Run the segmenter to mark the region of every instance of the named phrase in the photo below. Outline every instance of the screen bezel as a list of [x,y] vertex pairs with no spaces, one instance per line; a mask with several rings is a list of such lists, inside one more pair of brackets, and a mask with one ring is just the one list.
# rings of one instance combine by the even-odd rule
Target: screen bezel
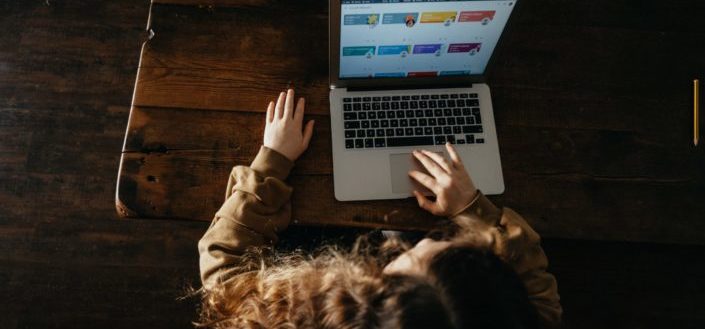
[[[446,77],[442,76],[432,77],[406,78],[363,78],[339,79],[340,63],[340,34],[341,0],[329,0],[329,80],[331,89],[338,88],[376,88],[387,87],[398,88],[421,86],[463,86],[485,82],[485,78],[494,60],[496,51],[500,46],[504,35],[510,24],[519,4],[520,0],[514,0],[514,7],[506,24],[500,35],[496,45],[488,61],[483,74],[477,74],[465,76],[454,76]],[[503,1],[501,0],[489,0],[492,1]]]

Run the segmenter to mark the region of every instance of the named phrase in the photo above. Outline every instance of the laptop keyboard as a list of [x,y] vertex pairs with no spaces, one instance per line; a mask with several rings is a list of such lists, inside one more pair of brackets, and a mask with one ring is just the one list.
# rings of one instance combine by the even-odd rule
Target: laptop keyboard
[[346,149],[377,148],[405,146],[441,145],[447,142],[454,144],[484,144],[482,121],[480,113],[478,94],[474,93],[460,93],[458,94],[437,94],[364,97],[343,97],[343,106],[345,145]]

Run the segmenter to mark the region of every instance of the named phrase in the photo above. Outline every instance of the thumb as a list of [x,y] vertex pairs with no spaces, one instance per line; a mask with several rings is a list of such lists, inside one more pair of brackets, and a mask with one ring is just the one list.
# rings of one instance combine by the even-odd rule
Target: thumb
[[307,122],[305,129],[304,127],[303,138],[303,143],[304,149],[307,149],[309,145],[312,136],[315,120],[310,120],[312,121]]

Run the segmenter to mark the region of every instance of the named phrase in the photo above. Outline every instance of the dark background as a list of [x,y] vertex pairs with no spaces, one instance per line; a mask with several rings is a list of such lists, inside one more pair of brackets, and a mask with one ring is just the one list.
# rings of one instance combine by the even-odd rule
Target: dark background
[[[144,30],[149,10],[149,1],[18,1],[0,0],[0,297],[0,328],[95,327],[188,328],[196,315],[194,299],[178,300],[190,285],[198,286],[196,242],[209,224],[203,222],[147,220],[119,220],[114,209],[115,182],[142,41],[148,37]],[[568,328],[618,327],[623,328],[705,328],[705,269],[702,246],[611,241],[546,239],[543,243],[559,283]],[[705,13],[697,1],[668,1],[666,15],[652,1],[610,1],[611,11],[623,13],[623,19],[599,16],[599,7],[567,19],[583,25],[600,24],[602,28],[584,30],[596,40],[608,38],[610,30],[643,33],[645,42],[682,31],[694,34],[693,26]],[[538,46],[536,52],[516,55],[535,57],[538,69],[560,59],[545,57]],[[517,67],[517,88],[529,85],[532,71]],[[553,1],[543,8],[561,16],[561,6],[571,6],[579,1]],[[583,87],[620,89],[620,84],[596,87],[575,78],[575,98]],[[566,56],[576,49],[569,38],[559,30],[556,35],[566,47]],[[653,62],[635,75],[652,76],[658,62]],[[547,79],[575,72],[575,68],[541,77]],[[602,61],[620,57],[606,48]],[[528,0],[522,9],[527,11],[542,2]],[[674,58],[671,64],[679,72],[687,70]],[[516,64],[504,53],[504,65]],[[705,54],[683,54],[688,60]],[[531,17],[523,16],[524,23],[532,24]],[[663,213],[663,221],[670,220],[668,213]]]

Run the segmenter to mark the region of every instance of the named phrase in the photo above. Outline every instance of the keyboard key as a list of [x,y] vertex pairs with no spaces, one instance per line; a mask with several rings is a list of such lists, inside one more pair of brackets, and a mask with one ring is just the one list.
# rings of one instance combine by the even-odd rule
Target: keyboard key
[[386,117],[387,112],[381,111],[377,112],[375,113],[377,113],[377,117],[380,119],[385,119]]
[[385,128],[389,127],[389,121],[387,120],[381,120],[380,125],[383,128]]
[[447,124],[452,126],[453,125],[457,124],[456,123],[455,121],[456,121],[454,117],[449,117],[451,118],[447,118]]
[[364,138],[365,136],[365,130],[357,130],[357,135],[356,137],[360,138]]
[[[376,119],[377,117],[377,116],[376,112],[369,112],[367,115],[369,119]],[[363,112],[362,114],[364,114]]]
[[456,120],[457,124],[462,125],[466,124],[465,123],[465,118],[463,117],[457,117]]
[[390,101],[391,99],[391,97],[389,96],[383,96],[382,99],[384,101]]
[[449,97],[449,95],[447,94],[444,94],[440,95],[440,98],[443,99],[448,99]]
[[451,94],[450,97],[452,99],[456,99],[458,98],[458,94]]
[[446,118],[442,117],[437,119],[438,123],[438,125],[443,126],[447,125],[446,124]]
[[409,118],[413,118],[414,116],[414,111],[412,110],[406,110],[405,113],[406,117]]
[[481,124],[482,122],[481,118],[479,114],[475,115],[475,123],[477,124]]
[[471,109],[469,108],[463,108],[462,110],[462,114],[466,116],[471,115],[472,113]]
[[355,130],[345,130],[345,137],[348,138],[354,138],[355,136]]
[[408,120],[406,119],[402,119],[398,121],[400,121],[400,126],[402,127],[406,127],[410,124],[408,124]]
[[404,100],[410,100],[410,96],[406,95],[405,96],[401,96],[401,99]]
[[432,117],[433,115],[433,110],[427,109],[429,110],[424,110],[424,113],[426,117]]
[[395,112],[397,113],[396,114],[397,118],[405,118],[405,112],[403,110],[399,110]]
[[413,100],[419,100],[420,98],[420,96],[418,95],[412,95],[411,98]]
[[450,107],[455,107],[456,105],[456,101],[452,99],[447,101],[447,106]]
[[370,122],[371,124],[371,128],[378,128],[380,125],[379,121],[375,120]]
[[395,110],[400,108],[400,103],[398,102],[391,102],[391,109],[394,109]]
[[443,133],[442,127],[434,127],[433,130],[435,135],[439,135]]
[[445,136],[435,136],[434,141],[435,139],[435,145],[441,145],[445,144],[446,141]]
[[349,104],[344,104],[344,111],[352,111],[353,107],[353,105],[348,103]]
[[365,128],[366,129],[370,127],[369,121],[361,121],[361,128]]
[[401,97],[399,96],[392,96],[392,100],[395,101],[397,101],[401,99]]
[[453,135],[450,135],[446,136],[448,142],[452,143],[450,144],[454,144],[456,143],[455,138],[455,136]]
[[373,97],[372,100],[377,102],[381,100],[381,97]]
[[414,129],[412,128],[405,128],[405,135],[408,136],[413,136],[414,134]]
[[466,93],[462,93],[464,94],[459,94],[459,97],[462,98],[468,98],[469,95]]
[[356,111],[360,111],[362,109],[362,105],[359,103],[354,103],[353,106],[353,110]]
[[437,124],[437,120],[434,118],[429,118],[428,120],[428,124],[431,126],[436,126]]
[[484,138],[479,138],[474,141],[478,144],[480,144],[484,143]]
[[355,129],[360,128],[360,122],[358,121],[348,121],[344,122],[344,128],[347,129]]
[[466,124],[469,125],[475,124],[475,122],[474,117],[470,116],[466,117]]
[[391,119],[393,120],[389,120],[390,124],[390,127],[398,127],[399,125],[399,121],[396,119]]
[[369,137],[375,137],[375,130],[373,129],[369,129],[368,131],[367,129],[367,133],[366,136]]
[[463,133],[467,133],[465,134],[472,133],[483,133],[482,126],[478,125],[473,125],[471,126],[463,126]]
[[418,127],[414,129],[414,134],[418,136],[420,136],[424,134],[424,132],[423,128],[419,127]]
[[409,107],[409,103],[407,102],[401,102],[400,104],[400,108],[403,109],[408,109]]
[[431,95],[431,99],[439,99],[439,95]]
[[465,105],[465,100],[463,99],[459,99],[456,101],[456,105],[459,107],[463,107],[467,105]]
[[444,100],[440,100],[437,102],[438,106],[439,107],[443,108],[447,106],[447,102]]
[[414,127],[418,125],[418,120],[416,119],[409,119],[409,126]]
[[417,109],[419,106],[418,102],[414,101],[412,101],[409,103],[409,107],[412,109]]
[[385,130],[383,129],[377,129],[376,131],[376,135],[379,137],[384,137],[385,135]]
[[371,97],[363,97],[362,100],[364,102],[369,102],[371,101]]
[[475,142],[474,135],[466,135],[466,142],[469,144],[474,144]]
[[427,120],[426,118],[422,118],[418,120],[419,127],[420,126],[426,126],[428,125]]
[[353,100],[355,102],[360,102],[361,100],[361,98],[359,97],[354,97]]
[[365,148],[372,148],[374,145],[374,140],[372,138],[368,138],[364,140],[365,146]]
[[346,139],[345,141],[345,145],[346,149],[349,149],[354,148],[354,140],[352,139]]
[[404,136],[404,128],[399,128],[395,129],[395,132],[396,136]]
[[444,126],[446,127],[443,127],[443,133],[447,135],[453,134],[452,128],[448,126]]
[[[357,120],[357,113],[352,112],[350,113],[344,113],[344,120]],[[360,113],[363,114],[365,113]]]
[[451,109],[447,108],[443,109],[443,115],[447,117],[452,116],[453,114]]
[[343,102],[347,103],[352,102],[352,99],[350,98],[343,98]]
[[454,134],[458,134],[462,133],[462,129],[461,126],[453,126],[452,129]]
[[428,95],[421,95],[421,99],[424,99],[425,100],[430,98],[430,96]]
[[433,129],[430,127],[425,127],[424,130],[424,134],[427,135],[432,135],[433,133]]
[[363,112],[361,112],[360,114],[359,112],[358,118],[361,120],[366,120],[367,118],[367,114]]
[[390,137],[393,136],[394,136],[394,129],[393,129],[390,128],[385,130],[385,135]]
[[370,111],[372,109],[371,104],[372,103],[362,103],[362,109],[365,111]]
[[474,108],[472,108],[472,113],[475,115],[479,115],[480,113],[480,109],[476,107]]
[[462,110],[459,108],[454,108],[452,112],[454,116],[458,116],[462,115]]
[[381,110],[381,103],[373,103],[372,106],[372,110],[378,111]]
[[432,137],[422,137],[418,136],[416,137],[394,138],[387,138],[387,146],[391,147],[402,146],[406,146],[429,145],[433,145],[434,141]]
[[390,109],[390,103],[388,102],[385,102],[381,103],[381,105],[383,110],[387,110]]
[[377,138],[374,140],[375,146],[376,147],[385,147],[385,139],[383,138]]
[[464,144],[466,143],[464,139],[459,139],[455,142],[457,142],[457,144]]
[[432,100],[428,101],[428,107],[431,108],[436,108],[437,106],[437,102],[435,100]]
[[476,99],[471,99],[466,101],[466,106],[479,106],[479,101]]
[[476,93],[471,93],[470,95],[469,93],[469,98],[478,98],[478,94]]
[[388,111],[387,113],[387,117],[391,119],[392,119],[396,118],[396,112],[394,111]]
[[415,117],[419,117],[419,118],[424,116],[424,111],[422,110],[416,110],[415,112],[414,110],[415,116]]
[[437,117],[441,117],[443,116],[443,112],[442,109],[438,109],[434,110],[434,115]]
[[356,139],[355,142],[355,148],[363,148],[364,146],[364,140],[362,139]]
[[420,101],[419,102],[419,107],[423,109],[428,108],[428,102],[424,100]]

